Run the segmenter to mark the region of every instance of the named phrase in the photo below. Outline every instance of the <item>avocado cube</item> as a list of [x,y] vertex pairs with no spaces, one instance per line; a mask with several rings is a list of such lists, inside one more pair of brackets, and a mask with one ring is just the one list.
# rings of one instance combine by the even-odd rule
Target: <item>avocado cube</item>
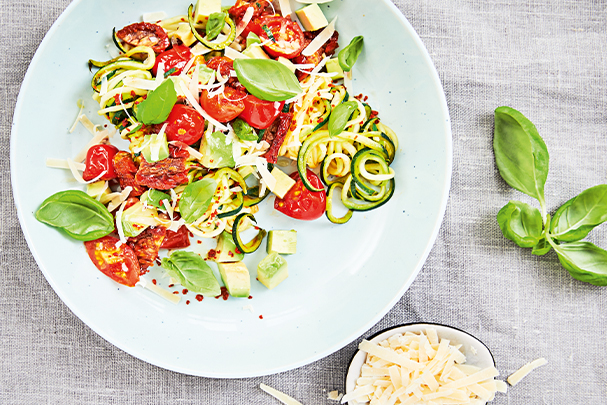
[[248,297],[250,294],[250,277],[249,272],[246,266],[243,262],[236,262],[232,263],[218,263],[218,267],[224,284],[231,296],[236,297]]
[[252,44],[243,51],[242,53],[250,58],[255,59],[270,59],[270,58],[259,45],[260,44]]
[[265,286],[269,289],[272,289],[285,280],[288,276],[288,266],[285,259],[275,252],[272,252],[264,259],[259,263],[257,273],[257,279]]
[[336,75],[332,76],[332,80],[336,80],[343,79],[344,77],[344,73],[341,67],[337,58],[334,58],[329,60],[326,64],[326,68],[328,73],[337,73]]
[[290,70],[294,73],[295,73],[296,69],[296,67],[290,60],[285,58],[281,56],[276,60],[286,66]]
[[219,236],[216,249],[216,255],[213,260],[218,263],[223,263],[238,262],[244,260],[244,254],[241,252],[239,252],[234,242],[232,235],[228,232],[225,231]]
[[281,254],[296,254],[297,230],[272,230],[268,232],[267,249],[268,254],[274,252]]
[[296,14],[306,31],[315,31],[320,29],[326,27],[329,23],[318,4],[314,3],[307,6],[301,9],[296,11]]
[[272,192],[280,198],[282,199],[291,188],[296,184],[295,180],[294,180],[281,170],[275,166],[271,172],[272,176],[276,179],[276,184],[271,189]]

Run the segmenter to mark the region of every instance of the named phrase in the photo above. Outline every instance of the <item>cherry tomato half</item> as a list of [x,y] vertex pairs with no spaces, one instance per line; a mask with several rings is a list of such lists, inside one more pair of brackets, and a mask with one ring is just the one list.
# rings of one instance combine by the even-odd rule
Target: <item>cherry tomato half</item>
[[160,54],[156,58],[155,64],[151,71],[155,77],[157,74],[158,65],[162,62],[164,65],[164,71],[165,73],[175,69],[170,75],[179,75],[184,67],[185,67],[191,58],[191,52],[189,47],[182,45],[175,45],[173,48]]
[[106,236],[102,238],[84,243],[87,252],[92,261],[100,271],[117,282],[126,286],[133,287],[139,281],[140,267],[138,260],[133,250],[127,244],[119,244],[119,239],[111,236]]
[[[277,58],[281,56],[290,59],[299,55],[304,48],[305,41],[303,33],[297,23],[277,15],[263,17],[251,23],[250,28],[264,42],[270,39],[270,42],[263,47],[270,56]],[[271,33],[273,40],[269,37]]]
[[97,145],[94,145],[88,149],[86,159],[86,167],[83,173],[83,178],[85,181],[89,181],[98,177],[101,176],[98,180],[110,180],[117,177],[115,170],[113,161],[114,157],[119,150],[115,146],[104,144]]
[[116,32],[116,36],[121,40],[133,47],[140,46],[147,46],[152,48],[157,53],[163,52],[170,44],[168,36],[166,32],[163,28],[156,24],[144,22],[139,22],[127,26]]
[[[317,192],[311,192],[303,185],[298,172],[294,172],[290,177],[296,180],[296,184],[289,190],[283,199],[275,198],[274,208],[286,215],[299,220],[313,220],[322,216],[326,209],[326,195],[325,191]],[[318,176],[310,170],[307,170],[307,179],[315,188],[322,188],[323,184]]]
[[279,115],[285,103],[284,102],[273,102],[259,99],[252,95],[248,95],[244,100],[245,110],[238,116],[241,118],[254,128],[261,129],[267,129]]
[[244,100],[245,94],[243,91],[237,90],[230,87],[226,86],[224,92],[209,98],[208,91],[204,90],[201,92],[200,101],[201,106],[211,117],[220,122],[228,122],[239,116],[245,108]]
[[168,141],[180,141],[188,145],[192,145],[202,138],[204,130],[204,119],[194,108],[181,104],[175,104],[166,121],[167,125],[165,131]]

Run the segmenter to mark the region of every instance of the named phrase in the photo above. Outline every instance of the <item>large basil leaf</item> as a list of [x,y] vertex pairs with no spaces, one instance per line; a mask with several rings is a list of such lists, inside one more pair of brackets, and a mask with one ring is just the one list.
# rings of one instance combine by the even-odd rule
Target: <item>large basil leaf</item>
[[340,65],[344,72],[349,72],[353,67],[363,49],[363,36],[358,36],[353,38],[349,45],[344,48],[339,52],[338,57],[338,61]]
[[163,200],[171,201],[171,196],[165,193],[155,189],[149,189],[143,193],[140,198],[141,202],[147,205],[166,210],[166,207],[163,206]]
[[497,166],[502,177],[510,186],[538,200],[544,207],[544,186],[547,178],[549,165],[549,155],[545,143],[539,135],[535,126],[519,112],[509,107],[498,107],[495,111],[495,126],[493,147]]
[[519,246],[527,248],[536,246],[542,237],[542,228],[543,226],[541,213],[538,209],[520,201],[511,201],[500,210],[497,216],[497,220],[504,236],[513,241]]
[[177,94],[172,80],[165,80],[153,91],[149,92],[146,99],[139,103],[135,111],[137,120],[146,125],[157,124],[163,123],[166,120],[177,100]]
[[170,276],[178,280],[180,284],[189,290],[207,296],[217,296],[221,294],[221,290],[218,282],[212,270],[204,260],[196,253],[184,251],[175,251],[168,257],[162,259],[161,266],[166,269]]
[[556,211],[553,218],[550,231],[552,238],[562,241],[578,241],[586,237],[591,230],[607,220],[607,185],[598,185],[584,191],[577,196],[567,202]]
[[260,99],[270,101],[282,101],[290,99],[302,93],[303,91],[294,73],[281,63],[274,60],[266,59],[236,59],[233,64],[235,70],[239,81],[252,94]]
[[112,215],[105,206],[82,191],[76,190],[68,190],[54,194],[45,200],[35,214],[37,220],[52,226],[63,229],[70,236],[81,241],[89,241],[101,238],[111,233],[114,229],[114,220]]
[[576,242],[572,243],[567,243],[559,245],[555,245],[555,250],[563,267],[565,267],[575,279],[595,285],[600,286],[607,286],[607,251],[604,250],[588,242]]
[[331,137],[339,135],[345,128],[352,114],[358,107],[358,103],[355,101],[349,101],[340,104],[336,106],[333,110],[330,115],[328,126],[328,130]]
[[206,39],[211,40],[215,39],[221,32],[225,24],[225,20],[228,13],[222,12],[216,12],[211,14],[210,14],[206,27]]
[[211,178],[207,178],[191,183],[185,188],[179,201],[179,208],[180,214],[186,223],[193,223],[203,215],[207,211],[217,187],[217,182]]

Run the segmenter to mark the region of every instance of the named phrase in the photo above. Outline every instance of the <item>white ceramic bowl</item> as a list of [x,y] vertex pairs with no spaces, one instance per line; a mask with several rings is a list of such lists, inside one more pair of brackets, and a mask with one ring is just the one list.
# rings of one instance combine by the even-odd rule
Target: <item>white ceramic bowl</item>
[[[378,343],[394,335],[409,332],[419,333],[429,328],[436,329],[439,339],[445,338],[449,340],[452,345],[462,345],[461,351],[466,357],[466,364],[483,368],[495,366],[495,361],[492,354],[487,346],[475,337],[468,333],[456,328],[439,324],[427,323],[417,323],[397,326],[386,329],[375,334],[367,340],[373,343]],[[362,367],[365,361],[367,354],[359,350],[354,355],[349,365],[346,377],[346,394],[354,390],[356,385],[356,381],[360,376]],[[348,404],[355,404],[352,400]]]

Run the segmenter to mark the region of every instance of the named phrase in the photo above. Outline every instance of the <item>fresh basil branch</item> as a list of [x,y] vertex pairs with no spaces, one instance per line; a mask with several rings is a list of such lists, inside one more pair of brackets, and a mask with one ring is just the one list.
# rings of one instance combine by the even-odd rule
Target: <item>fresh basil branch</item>
[[510,186],[534,198],[539,202],[540,210],[528,204],[518,201],[511,201],[498,212],[497,220],[504,236],[523,248],[532,248],[532,254],[540,256],[554,250],[558,256],[560,262],[575,279],[596,285],[607,286],[607,252],[589,242],[581,242],[594,228],[607,220],[607,185],[600,185],[587,189],[564,204],[551,216],[547,213],[544,195],[544,188],[548,173],[549,163],[549,156],[547,148],[536,128],[523,114],[509,107],[498,107],[495,111],[494,152],[497,166],[501,176]]

